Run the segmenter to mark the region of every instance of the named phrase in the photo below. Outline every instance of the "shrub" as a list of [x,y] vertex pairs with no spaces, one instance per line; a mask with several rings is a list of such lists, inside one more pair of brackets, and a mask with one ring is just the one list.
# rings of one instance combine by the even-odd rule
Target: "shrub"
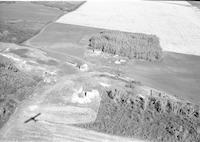
[[8,100],[2,100],[2,102],[0,102],[0,128],[2,127],[4,123],[8,120],[10,116],[15,110],[17,104],[15,100],[11,99],[6,99]]
[[149,95],[142,97],[136,93],[138,91],[133,91],[138,87],[131,87],[133,92],[130,92],[130,88],[120,87],[112,88],[107,90],[103,93],[101,102],[99,110],[95,122],[91,123],[83,124],[77,124],[77,126],[81,127],[111,134],[132,137],[139,137],[143,139],[151,140],[157,142],[181,142],[185,141],[190,142],[196,142],[200,141],[200,132],[199,134],[200,125],[199,106],[191,103],[179,100],[172,99],[170,96],[154,91]]
[[23,100],[27,97],[33,92],[34,88],[36,85],[38,80],[36,81],[32,76],[20,71],[10,60],[0,55],[0,109],[0,128],[2,127],[4,123],[8,120],[10,116],[14,111],[17,105],[17,102],[19,102]]
[[89,46],[93,48],[94,49],[98,49],[104,52],[110,53],[115,55],[115,54],[127,57],[131,59],[133,59],[132,58],[145,60],[152,61],[160,60],[162,57],[162,50],[160,46],[159,39],[154,35],[150,35],[139,33],[128,33],[116,31],[103,31],[105,32],[101,32],[96,35],[95,35],[89,39],[90,43]]

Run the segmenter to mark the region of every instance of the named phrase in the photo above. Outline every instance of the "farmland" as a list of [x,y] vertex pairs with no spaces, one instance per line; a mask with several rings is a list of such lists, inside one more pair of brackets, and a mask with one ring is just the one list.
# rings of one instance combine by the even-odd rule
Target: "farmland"
[[0,30],[1,34],[0,53],[0,141],[90,141],[148,142],[152,141],[159,142],[200,142],[200,99],[199,95],[200,89],[200,79],[199,34],[199,13],[197,4],[184,1],[171,2],[167,1],[139,1],[114,2],[110,0],[105,2],[88,0],[87,2],[4,2],[0,3]]

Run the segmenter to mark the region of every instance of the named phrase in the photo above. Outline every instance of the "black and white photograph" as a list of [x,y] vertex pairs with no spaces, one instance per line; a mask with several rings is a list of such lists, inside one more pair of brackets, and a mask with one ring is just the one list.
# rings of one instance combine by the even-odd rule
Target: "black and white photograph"
[[44,0],[4,1],[0,0],[0,142],[200,142],[200,1],[178,0],[72,0]]

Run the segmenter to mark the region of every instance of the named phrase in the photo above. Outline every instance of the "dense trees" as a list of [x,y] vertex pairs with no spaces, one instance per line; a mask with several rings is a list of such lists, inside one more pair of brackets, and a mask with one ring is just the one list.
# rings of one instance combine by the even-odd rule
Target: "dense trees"
[[5,121],[6,122],[10,116],[14,111],[17,105],[18,104],[16,103],[21,101],[30,95],[33,91],[33,90],[37,83],[36,79],[29,75],[28,75],[21,71],[17,69],[15,65],[8,59],[0,55],[0,129],[3,125]]
[[138,87],[133,87],[131,92],[129,87],[127,90],[128,84],[127,87],[121,88],[115,88],[106,90],[102,96],[101,104],[98,113],[97,117],[94,123],[82,124],[78,126],[95,130],[111,134],[118,135],[133,137],[138,137],[155,141],[162,142],[181,142],[185,141],[190,142],[195,142],[200,141],[200,114],[199,106],[188,102],[173,99],[170,97],[161,93],[153,91],[149,96],[144,96],[137,94],[135,90]]
[[116,31],[105,31],[98,34],[97,34],[90,38],[90,42],[89,46],[93,47],[92,48],[101,50],[103,52],[112,53],[110,54],[115,54],[128,57],[131,59],[133,58],[137,59],[141,59],[151,61],[160,60],[162,57],[162,50],[160,46],[159,39],[154,35],[150,35],[139,33],[128,33]]

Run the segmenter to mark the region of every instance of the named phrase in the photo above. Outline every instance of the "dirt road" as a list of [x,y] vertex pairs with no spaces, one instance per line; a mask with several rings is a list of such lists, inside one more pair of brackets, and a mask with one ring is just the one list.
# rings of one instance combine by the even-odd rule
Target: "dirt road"
[[[79,128],[72,125],[78,123],[85,123],[95,121],[98,112],[98,108],[100,104],[100,96],[92,100],[92,103],[83,104],[73,103],[71,101],[72,96],[74,88],[79,88],[80,84],[75,81],[80,79],[72,79],[76,76],[73,75],[64,77],[58,82],[54,85],[50,85],[43,88],[38,89],[32,98],[28,100],[21,104],[1,131],[0,134],[1,141],[72,141],[89,142],[93,141],[97,142],[106,141],[117,141],[124,142],[122,141],[143,142],[135,139],[121,137],[117,136],[113,136],[89,130]],[[31,121],[24,123],[24,122],[38,113],[42,113],[36,118],[37,122]]]

